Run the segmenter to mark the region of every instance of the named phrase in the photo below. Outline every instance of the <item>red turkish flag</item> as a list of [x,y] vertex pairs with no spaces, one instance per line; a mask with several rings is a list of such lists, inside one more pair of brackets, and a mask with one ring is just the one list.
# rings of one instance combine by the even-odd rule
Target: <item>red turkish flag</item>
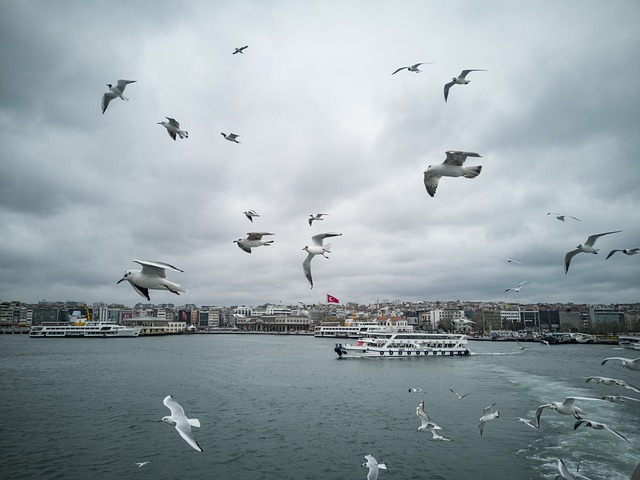
[[338,299],[335,297],[331,295],[327,294],[327,303],[340,303]]

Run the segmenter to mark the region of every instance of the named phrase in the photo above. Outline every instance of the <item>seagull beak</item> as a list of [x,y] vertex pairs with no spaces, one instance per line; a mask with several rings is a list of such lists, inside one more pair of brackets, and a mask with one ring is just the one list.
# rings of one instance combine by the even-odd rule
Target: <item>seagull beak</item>
[[125,278],[124,277],[120,279],[117,283],[118,284],[125,280]]

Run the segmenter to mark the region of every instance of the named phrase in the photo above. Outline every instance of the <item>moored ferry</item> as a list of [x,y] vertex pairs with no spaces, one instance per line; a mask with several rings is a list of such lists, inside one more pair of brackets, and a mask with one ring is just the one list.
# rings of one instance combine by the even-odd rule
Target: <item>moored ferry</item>
[[117,338],[138,337],[142,328],[136,327],[131,327],[112,323],[94,322],[87,322],[87,323],[60,325],[43,325],[33,326],[28,335],[33,338]]
[[353,344],[336,344],[334,350],[339,358],[360,358],[364,357],[385,358],[402,358],[425,357],[437,355],[450,356],[465,356],[470,354],[467,343],[467,336],[462,334],[414,333],[394,332],[373,332],[365,334]]
[[618,335],[618,343],[621,347],[629,349],[640,350],[640,334],[632,334],[628,335]]
[[391,330],[402,332],[413,332],[413,327],[409,325],[401,325],[392,327],[375,321],[351,321],[344,324],[335,323],[316,326],[314,333],[314,337],[343,338],[352,338],[356,339],[367,333],[390,331]]

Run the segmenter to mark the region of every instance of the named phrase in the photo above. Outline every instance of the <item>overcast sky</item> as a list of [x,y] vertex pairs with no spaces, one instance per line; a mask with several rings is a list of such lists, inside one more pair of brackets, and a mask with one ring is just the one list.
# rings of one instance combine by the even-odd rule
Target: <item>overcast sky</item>
[[[640,257],[617,253],[606,261],[609,250],[640,247],[640,4],[636,1],[374,1],[370,0],[246,1],[148,1],[122,2],[25,0],[0,2],[0,155],[0,300],[114,302],[132,305],[143,300],[126,282],[116,285],[126,269],[140,268],[133,259],[161,260],[185,270],[167,275],[188,290],[180,296],[151,290],[151,302],[208,305],[325,302],[327,292],[344,302],[368,303],[386,299],[602,303],[640,302]],[[427,195],[422,178],[427,165],[443,162],[447,150],[477,151],[483,158],[469,158],[466,165],[483,165],[477,179],[443,178],[433,199]],[[329,259],[313,259],[314,289],[310,289],[301,269],[311,235],[339,231]],[[616,230],[624,231],[598,239],[599,254],[574,256],[568,275],[563,270],[564,255],[593,234]],[[245,254],[233,241],[252,231],[273,232],[274,244]],[[120,79],[137,80],[124,91],[130,102],[114,99],[103,116],[99,103],[107,85]],[[173,141],[159,124],[167,116],[177,119],[190,138]],[[473,68],[468,86],[454,86],[445,104],[442,87],[463,69]],[[429,61],[419,74],[396,68]],[[241,145],[224,140],[220,132],[239,133]],[[546,212],[564,213],[582,219],[562,222]],[[261,215],[252,225],[242,212],[253,208]],[[309,227],[311,213],[331,214]],[[503,291],[528,279],[520,293]],[[231,55],[235,47],[249,45],[242,55]]]

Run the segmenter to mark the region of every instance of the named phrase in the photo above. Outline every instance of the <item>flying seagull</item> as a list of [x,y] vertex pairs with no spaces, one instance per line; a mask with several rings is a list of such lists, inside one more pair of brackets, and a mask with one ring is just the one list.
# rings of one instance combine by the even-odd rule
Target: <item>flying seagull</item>
[[418,63],[411,66],[407,66],[401,67],[394,71],[392,74],[393,75],[404,69],[406,69],[411,72],[420,73],[421,73],[421,71],[418,67],[421,65],[435,63],[433,62],[421,62],[423,63]]
[[256,210],[248,210],[243,212],[248,219],[252,222],[253,222],[253,217],[259,217],[261,216],[254,211]]
[[500,416],[498,411],[493,412],[492,408],[496,404],[492,404],[491,406],[485,407],[483,416],[479,420],[479,424],[478,426],[480,435],[482,436],[486,422],[496,419]]
[[136,82],[135,80],[124,80],[120,79],[122,80],[118,80],[117,85],[107,84],[110,91],[103,94],[101,105],[103,115],[104,114],[111,100],[118,97],[127,102],[130,99],[122,95],[127,85]]
[[323,245],[323,242],[325,238],[333,237],[342,235],[342,233],[323,233],[312,236],[312,246],[306,246],[302,249],[308,253],[308,254],[302,265],[304,273],[310,285],[311,289],[313,288],[313,283],[310,265],[311,265],[311,261],[315,255],[321,255],[327,259],[326,253],[330,253],[331,244]]
[[363,458],[367,459],[367,462],[362,464],[363,468],[364,466],[368,467],[369,471],[367,476],[367,480],[377,480],[378,476],[378,469],[388,469],[384,463],[378,463],[376,459],[372,455],[368,455]]
[[[416,408],[416,415],[420,418],[422,422],[422,426],[424,426],[426,422],[430,422],[430,418],[427,413],[426,414],[424,400],[421,400]],[[418,430],[420,429],[419,427]]]
[[169,121],[156,122],[161,125],[162,125],[166,128],[168,133],[171,138],[175,141],[178,135],[181,139],[188,138],[188,131],[180,130],[180,126],[179,122],[174,119],[169,117],[164,117]]
[[534,424],[532,420],[520,417],[517,417],[518,421],[527,425],[531,427],[531,428],[538,429],[538,427]]
[[243,52],[247,47],[248,49],[248,44],[247,46],[239,47],[235,48],[234,52],[232,52],[233,55],[238,54],[238,53],[243,54]]
[[311,227],[313,222],[313,221],[320,220],[325,220],[321,217],[324,216],[325,216],[330,214],[323,213],[319,213],[314,215],[310,213],[309,217],[308,222]]
[[541,405],[536,409],[535,416],[535,425],[538,429],[540,425],[540,419],[542,412],[545,408],[550,408],[561,414],[568,415],[573,415],[576,419],[581,420],[580,414],[584,414],[584,412],[578,407],[574,405],[576,400],[596,400],[600,401],[603,400],[599,398],[583,397],[566,397],[563,402],[553,402]]
[[630,370],[636,371],[640,371],[640,357],[635,359],[629,359],[621,357],[610,357],[604,359],[601,364],[604,365],[607,361],[612,360],[618,360],[622,361],[622,366]]
[[141,270],[126,270],[122,278],[116,283],[118,284],[125,280],[129,282],[135,291],[150,302],[149,289],[160,290],[167,290],[177,295],[181,292],[187,291],[179,285],[172,282],[166,279],[165,269],[167,269],[183,273],[183,270],[177,268],[167,263],[155,261],[137,260],[133,261],[143,266]]
[[200,423],[198,419],[191,419],[187,418],[182,407],[174,399],[170,394],[163,401],[164,405],[170,409],[172,415],[163,417],[160,421],[162,421],[174,426],[182,438],[192,447],[201,453],[203,450],[194,438],[191,432],[191,427],[200,427]]
[[459,151],[446,151],[446,158],[442,164],[430,165],[424,172],[424,182],[426,190],[431,197],[434,197],[440,178],[444,176],[455,177],[476,178],[480,173],[483,166],[478,166],[464,167],[463,165],[467,157],[482,157],[478,153]]
[[573,216],[556,213],[552,212],[548,212],[547,215],[556,215],[556,218],[561,221],[564,222],[566,217],[572,218],[578,221],[582,221],[578,218]]
[[444,94],[445,102],[447,102],[448,97],[450,88],[454,85],[458,84],[459,85],[467,85],[470,81],[466,79],[467,74],[473,71],[485,71],[487,70],[475,69],[469,69],[467,70],[462,70],[461,74],[457,77],[453,77],[452,81],[444,85]]
[[508,262],[509,263],[513,263],[520,264],[522,263],[518,261],[507,257],[500,257],[502,258]]
[[597,430],[601,430],[605,429],[622,439],[628,443],[631,443],[627,438],[607,425],[603,423],[598,422],[589,420],[578,420],[574,423],[573,430],[576,430],[579,426],[583,425],[587,427],[590,427]]
[[426,393],[424,389],[420,388],[416,388],[410,387],[408,390],[409,393]]
[[147,464],[150,463],[151,460],[147,461],[141,462],[137,462],[135,463],[139,468],[142,467]]
[[237,140],[237,139],[239,136],[239,135],[232,133],[226,134],[223,132],[221,132],[221,134],[226,140],[240,144],[238,143],[242,143]]
[[632,248],[630,249],[615,249],[610,251],[606,258],[607,259],[609,259],[613,254],[617,252],[621,252],[629,256],[638,254],[640,250],[640,248]]
[[576,255],[580,253],[588,253],[597,254],[598,250],[593,247],[597,239],[602,236],[621,232],[623,230],[618,230],[589,236],[585,244],[580,244],[573,250],[566,253],[564,263],[565,270],[565,274],[568,273],[569,266],[572,258]]
[[252,253],[251,248],[262,246],[270,246],[273,242],[273,240],[263,241],[261,237],[269,235],[274,235],[273,233],[265,232],[248,232],[246,238],[242,239],[234,240],[233,243],[237,243],[238,247],[244,251],[248,253]]
[[511,290],[512,290],[516,292],[519,292],[522,287],[528,280],[524,280],[526,281],[521,282],[515,287],[508,288],[504,291],[507,292]]
[[632,397],[617,395],[607,395],[602,397],[600,397],[604,400],[614,403],[623,403],[627,401],[628,400],[640,402],[640,399]]
[[[556,476],[556,478],[562,478],[566,480],[590,480],[589,478],[579,474],[578,473],[574,474],[569,471],[562,459],[558,458],[558,468],[561,476]],[[579,465],[578,468],[579,470]]]
[[471,393],[467,393],[463,395],[461,395],[452,389],[450,388],[449,390],[457,396],[459,400],[461,400],[463,399]]

